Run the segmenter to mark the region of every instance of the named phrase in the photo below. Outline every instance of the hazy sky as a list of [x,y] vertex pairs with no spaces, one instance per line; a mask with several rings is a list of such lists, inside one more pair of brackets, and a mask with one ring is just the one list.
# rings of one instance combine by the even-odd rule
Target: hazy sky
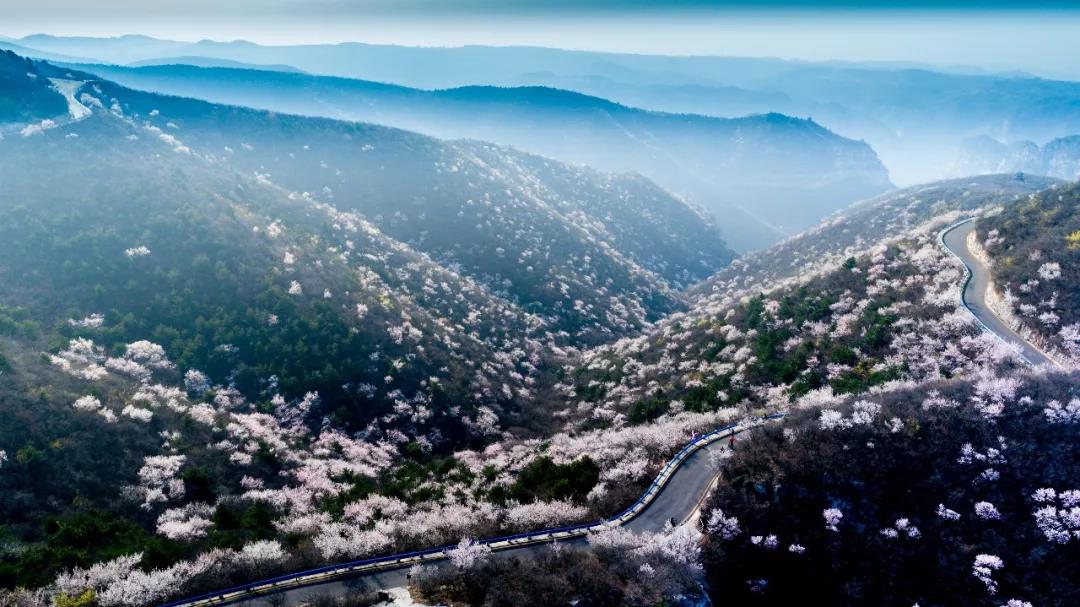
[[354,41],[432,46],[471,44],[524,45],[664,54],[715,54],[815,59],[902,60],[978,66],[996,70],[1022,69],[1045,76],[1080,78],[1080,1],[984,2],[957,0],[944,2],[818,1],[721,2],[702,0],[669,0],[617,2],[612,0],[243,0],[0,0],[4,15],[0,34],[17,37],[33,33],[103,36],[138,33],[183,40],[213,39],[222,40],[244,39],[266,44],[319,43]]

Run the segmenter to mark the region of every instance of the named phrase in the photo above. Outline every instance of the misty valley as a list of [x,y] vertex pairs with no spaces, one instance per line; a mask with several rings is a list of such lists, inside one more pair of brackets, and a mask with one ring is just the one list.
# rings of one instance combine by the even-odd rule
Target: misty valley
[[[1009,71],[914,61],[832,60],[476,44],[190,42],[160,36],[0,35],[0,604],[15,607],[541,605],[591,606],[828,605],[1039,607],[1076,605],[1080,594],[1080,82]],[[177,12],[209,19],[212,11],[198,2]]]

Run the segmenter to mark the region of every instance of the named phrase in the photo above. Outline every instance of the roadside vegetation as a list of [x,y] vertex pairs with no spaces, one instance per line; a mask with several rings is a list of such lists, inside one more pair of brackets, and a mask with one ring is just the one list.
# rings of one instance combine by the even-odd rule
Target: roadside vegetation
[[742,442],[723,468],[721,483],[707,505],[702,525],[709,538],[704,561],[714,600],[751,605],[789,605],[795,602],[836,605],[895,604],[952,605],[1073,605],[1080,599],[1073,577],[1078,573],[1080,468],[1072,454],[1079,434],[1077,375],[1056,374],[935,383],[848,402],[837,408],[798,411],[782,424],[757,429],[753,438]]
[[1080,361],[1080,264],[1080,188],[1074,185],[1041,193],[1017,204],[1008,206],[999,214],[979,220],[977,230],[980,246],[991,262],[991,270],[996,289],[1001,297],[1000,307],[1015,327],[1050,353],[1059,361],[1070,365]]
[[[460,604],[521,605],[531,598],[596,605],[659,605],[736,584],[748,602],[793,600],[806,580],[821,580],[823,601],[958,604],[961,590],[989,605],[1009,591],[1041,605],[1076,597],[1067,582],[1046,581],[1037,566],[1071,573],[1080,487],[1067,450],[1080,410],[1072,376],[1026,375],[1017,354],[983,331],[959,303],[962,268],[935,240],[941,227],[998,203],[1006,206],[987,238],[999,281],[1030,296],[1045,337],[1067,351],[1075,319],[1074,190],[1061,188],[1020,203],[1013,201],[1048,181],[1001,176],[907,191],[858,208],[800,239],[807,249],[782,268],[790,243],[743,266],[754,281],[718,276],[704,290],[684,291],[729,261],[731,253],[697,212],[640,177],[606,175],[475,142],[445,142],[380,127],[272,114],[138,92],[104,82],[87,82],[77,98],[92,113],[18,128],[0,142],[0,601],[27,607],[139,607],[300,569],[440,545],[457,545],[447,564],[414,572],[414,589],[427,600]],[[618,513],[639,497],[665,461],[690,440],[720,426],[779,410],[794,411],[790,422],[760,431],[736,450],[702,524],[637,535],[618,528],[588,538],[589,545],[544,547],[533,560],[493,559],[477,538],[592,521]],[[70,74],[3,55],[1,77],[18,79],[26,115],[54,110],[41,80]],[[927,513],[935,500],[964,517],[953,528]],[[970,583],[940,590],[913,584],[958,577]]]

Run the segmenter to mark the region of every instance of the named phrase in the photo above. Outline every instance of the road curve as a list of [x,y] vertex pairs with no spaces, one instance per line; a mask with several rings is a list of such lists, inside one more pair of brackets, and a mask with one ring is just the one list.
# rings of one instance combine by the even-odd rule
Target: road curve
[[[620,526],[636,531],[660,531],[673,520],[679,524],[686,522],[696,513],[717,475],[711,456],[722,452],[731,438],[766,421],[781,418],[782,414],[773,415],[750,423],[728,425],[692,440],[667,462],[647,490],[635,503],[618,515],[601,521],[482,540],[498,555],[521,555],[537,551],[556,541],[571,544],[584,542],[589,533]],[[444,561],[451,546],[442,546],[424,550],[350,562],[290,574],[168,603],[161,607],[204,607],[229,604],[270,605],[268,597],[275,596],[280,605],[294,605],[315,597],[328,594],[339,595],[354,591],[396,588],[408,585],[407,570],[414,565]]]
[[[603,521],[484,540],[498,555],[521,555],[536,551],[553,542],[582,543],[589,533],[611,527],[622,526],[635,531],[659,531],[672,521],[683,524],[697,512],[705,495],[718,476],[709,456],[722,452],[729,437],[749,430],[753,425],[732,424],[693,440],[668,462],[644,494],[629,508],[619,515]],[[270,605],[269,596],[285,599],[277,605],[294,605],[323,594],[344,594],[355,591],[396,588],[408,585],[407,571],[412,565],[446,560],[450,545],[425,550],[334,565],[255,582],[166,604],[161,607],[201,607],[231,604]],[[939,234],[941,245],[965,264],[967,275],[962,291],[962,302],[986,331],[1017,347],[1027,361],[1034,365],[1056,365],[1055,361],[1014,331],[991,311],[985,302],[990,280],[990,271],[967,247],[967,237],[975,228],[975,220],[969,219],[948,227]]]
[[976,221],[972,218],[950,226],[941,232],[940,238],[942,245],[965,265],[968,277],[962,291],[962,302],[981,324],[983,328],[1019,350],[1024,358],[1034,366],[1047,365],[1056,366],[1059,364],[1040,349],[1026,340],[998,317],[985,302],[991,281],[990,269],[972,253],[967,244],[968,235],[975,231]]

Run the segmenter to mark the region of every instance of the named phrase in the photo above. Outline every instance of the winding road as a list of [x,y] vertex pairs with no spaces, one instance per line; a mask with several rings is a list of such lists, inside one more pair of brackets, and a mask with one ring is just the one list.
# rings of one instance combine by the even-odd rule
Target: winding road
[[983,328],[1019,350],[1024,358],[1033,366],[1048,365],[1055,366],[1059,364],[1040,349],[1027,341],[992,312],[986,302],[986,298],[991,282],[990,270],[968,247],[968,236],[976,229],[976,219],[968,219],[946,228],[941,234],[941,242],[948,251],[961,260],[968,270],[968,277],[962,292],[962,302],[981,324]]
[[[574,544],[584,542],[589,533],[620,526],[635,531],[660,531],[673,520],[683,525],[695,516],[717,475],[712,456],[723,452],[729,439],[767,421],[778,419],[783,414],[775,414],[752,422],[725,426],[695,439],[682,448],[662,469],[647,490],[635,503],[618,515],[601,521],[482,540],[498,555],[524,555],[542,549],[554,542]],[[317,596],[334,595],[339,596],[362,589],[366,591],[399,588],[408,585],[407,570],[414,565],[446,560],[453,545],[339,564],[254,582],[165,604],[161,607],[205,607],[213,605],[240,604],[252,606],[288,606],[301,604]]]
[[[590,532],[618,526],[635,531],[660,531],[673,520],[679,524],[685,524],[696,516],[703,500],[718,475],[710,456],[722,453],[729,438],[752,428],[755,424],[743,425],[733,424],[697,438],[686,446],[666,464],[646,492],[629,508],[619,515],[603,521],[483,540],[498,555],[523,555],[540,550],[553,542],[583,543]],[[318,596],[332,595],[341,596],[352,592],[400,588],[408,585],[408,569],[414,565],[445,560],[452,545],[340,564],[264,580],[170,603],[162,607],[204,607],[212,605],[241,604],[252,606],[288,606],[301,604]],[[1056,365],[1055,361],[1014,331],[993,313],[985,303],[990,281],[990,271],[967,247],[967,237],[975,228],[975,220],[969,219],[948,227],[940,233],[940,241],[943,247],[961,260],[968,271],[962,294],[962,302],[986,330],[1017,348],[1031,365]],[[781,413],[767,419],[780,418]]]

